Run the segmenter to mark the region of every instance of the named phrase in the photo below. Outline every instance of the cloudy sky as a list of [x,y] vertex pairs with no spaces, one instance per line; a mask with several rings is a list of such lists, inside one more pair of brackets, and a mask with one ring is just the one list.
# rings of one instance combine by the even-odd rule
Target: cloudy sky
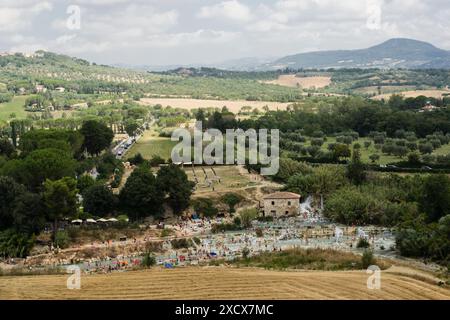
[[48,0],[0,0],[0,51],[11,51],[30,52],[40,49],[77,56],[100,63],[116,63],[156,65],[179,64],[204,64],[245,57],[276,57],[296,53],[317,50],[364,48],[394,37],[405,37],[428,41],[439,47],[450,50],[450,6],[447,0],[223,0]]

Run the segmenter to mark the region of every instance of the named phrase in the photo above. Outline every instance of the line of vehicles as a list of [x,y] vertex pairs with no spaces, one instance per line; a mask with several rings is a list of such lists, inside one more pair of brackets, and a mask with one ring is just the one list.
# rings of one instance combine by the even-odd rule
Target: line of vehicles
[[113,153],[115,153],[116,157],[120,159],[124,154],[136,141],[136,137],[131,137],[123,141],[118,145]]
[[115,155],[117,159],[121,159],[122,157],[141,136],[143,132],[155,123],[155,119],[150,122],[151,123],[145,122],[139,130],[137,135],[133,137],[129,137],[120,142],[116,147],[114,147],[112,151],[114,155]]

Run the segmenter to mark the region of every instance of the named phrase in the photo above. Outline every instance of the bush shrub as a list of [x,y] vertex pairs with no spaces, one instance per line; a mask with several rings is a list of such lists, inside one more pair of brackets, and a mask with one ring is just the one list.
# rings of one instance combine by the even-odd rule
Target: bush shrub
[[365,250],[361,258],[362,267],[363,269],[367,269],[370,265],[374,265],[376,263],[375,259],[371,250]]
[[141,266],[146,267],[144,268],[149,268],[155,265],[156,265],[156,260],[152,253],[151,252],[147,252],[144,256],[141,262]]
[[182,238],[184,239],[175,239],[171,241],[171,246],[172,244],[173,249],[186,249],[193,246],[192,240],[190,239]]
[[55,239],[55,243],[59,248],[64,249],[70,246],[70,239],[69,235],[67,231],[58,231],[56,234]]
[[358,241],[357,246],[357,248],[369,248],[370,246],[369,242],[364,238],[360,238]]

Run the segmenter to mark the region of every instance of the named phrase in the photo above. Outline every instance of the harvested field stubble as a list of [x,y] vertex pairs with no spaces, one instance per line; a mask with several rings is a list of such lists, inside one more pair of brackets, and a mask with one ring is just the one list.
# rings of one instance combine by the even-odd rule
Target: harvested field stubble
[[264,83],[275,84],[283,86],[292,87],[296,87],[298,86],[305,89],[317,88],[323,88],[331,84],[331,77],[327,76],[318,76],[298,77],[295,75],[280,75],[277,80],[268,81]]
[[368,290],[366,284],[368,275],[363,271],[297,271],[288,271],[284,272],[255,269],[226,268],[214,267],[194,268],[180,268],[171,270],[156,268],[150,270],[81,276],[81,290],[67,290],[66,285],[67,276],[42,276],[0,277],[0,299],[450,299],[450,291],[414,278],[382,271],[381,290]]

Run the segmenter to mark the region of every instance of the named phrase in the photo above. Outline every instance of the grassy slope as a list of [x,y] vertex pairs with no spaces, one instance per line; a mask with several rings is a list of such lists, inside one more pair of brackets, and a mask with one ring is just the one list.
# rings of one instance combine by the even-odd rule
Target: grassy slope
[[446,144],[448,145],[443,145],[441,148],[437,149],[433,152],[433,155],[446,155],[450,154],[450,144]]
[[6,121],[11,119],[10,117],[11,113],[15,113],[17,119],[21,119],[26,118],[27,113],[26,112],[24,108],[24,104],[26,99],[27,99],[27,96],[16,96],[9,102],[0,104],[0,120],[2,120]]
[[145,159],[149,159],[156,155],[160,156],[164,159],[169,159],[171,154],[172,148],[178,143],[172,141],[168,138],[159,137],[157,132],[153,130],[148,130],[144,134],[130,150],[126,154],[125,158],[131,157],[140,152]]

